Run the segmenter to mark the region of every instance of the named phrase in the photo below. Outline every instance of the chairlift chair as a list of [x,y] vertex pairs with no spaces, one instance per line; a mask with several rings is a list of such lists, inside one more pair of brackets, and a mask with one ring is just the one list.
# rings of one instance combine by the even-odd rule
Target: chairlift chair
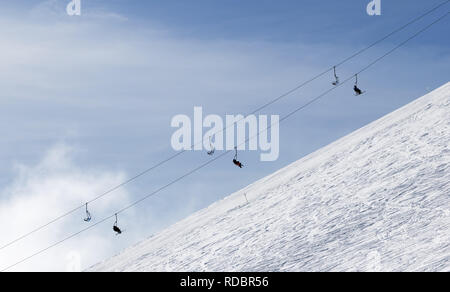
[[206,153],[210,156],[214,155],[215,151],[215,147],[213,145],[211,139],[211,135],[209,138],[210,147],[210,151],[209,151]]
[[335,86],[337,86],[339,83],[339,78],[336,73],[336,66],[333,67],[334,73],[335,81],[331,83]]
[[90,222],[92,218],[90,212],[88,210],[88,203],[86,203],[86,211],[85,209],[86,214],[86,218],[84,218],[85,223],[86,222]]

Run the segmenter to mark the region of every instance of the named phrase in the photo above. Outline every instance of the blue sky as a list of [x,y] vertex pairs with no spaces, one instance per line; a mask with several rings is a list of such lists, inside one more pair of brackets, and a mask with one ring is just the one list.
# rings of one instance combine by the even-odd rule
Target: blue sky
[[[28,1],[3,2],[0,12],[0,63],[2,67],[0,79],[0,211],[2,225],[12,220],[12,225],[2,227],[10,240],[35,226],[80,204],[174,153],[170,146],[170,138],[174,130],[169,124],[175,114],[193,115],[193,106],[202,106],[206,114],[245,114],[342,60],[442,1],[382,1],[382,16],[368,16],[365,9],[370,0],[332,1],[168,1],[82,0],[82,16],[70,17],[64,13],[68,0]],[[82,236],[17,268],[64,270],[67,264],[66,256],[71,250],[80,254],[84,267],[111,255],[239,189],[398,108],[449,81],[449,20],[445,19],[362,75],[359,83],[368,93],[356,99],[351,90],[351,85],[343,86],[282,124],[280,128],[280,158],[274,162],[259,162],[259,152],[240,153],[246,168],[239,170],[231,164],[232,155],[215,163],[145,202],[121,217],[120,221],[126,231],[123,237],[114,236],[108,223],[101,225]],[[149,193],[209,159],[202,152],[188,152],[109,197],[94,207],[94,220],[113,213],[128,203]],[[0,251],[0,259],[10,262],[49,244],[83,227],[81,212],[10,250]],[[339,68],[342,78],[350,75],[449,10],[446,6]],[[324,77],[261,112],[283,115],[330,87],[332,75]],[[101,253],[91,242],[101,242]]]

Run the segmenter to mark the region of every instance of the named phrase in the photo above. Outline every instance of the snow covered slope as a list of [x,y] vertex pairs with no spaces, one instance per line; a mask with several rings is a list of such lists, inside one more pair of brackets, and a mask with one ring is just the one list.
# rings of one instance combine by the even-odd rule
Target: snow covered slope
[[[450,271],[450,82],[433,92],[267,177],[191,216],[157,235],[90,269],[92,271],[369,271]],[[244,192],[250,203],[246,204]]]

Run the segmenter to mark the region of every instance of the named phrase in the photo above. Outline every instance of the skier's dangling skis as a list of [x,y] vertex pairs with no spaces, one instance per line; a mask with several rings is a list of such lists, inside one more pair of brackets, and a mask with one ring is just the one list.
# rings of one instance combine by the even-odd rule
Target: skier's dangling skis
[[235,155],[233,161],[234,164],[240,168],[244,167],[243,166],[243,164],[237,160],[237,147],[235,147]]

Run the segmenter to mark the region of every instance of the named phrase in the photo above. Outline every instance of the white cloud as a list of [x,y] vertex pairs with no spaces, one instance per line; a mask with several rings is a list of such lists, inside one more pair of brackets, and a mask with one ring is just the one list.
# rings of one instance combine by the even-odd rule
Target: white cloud
[[[106,190],[126,180],[125,173],[81,168],[77,166],[73,159],[76,152],[65,144],[54,146],[37,165],[32,166],[24,165],[19,165],[15,168],[16,174],[15,180],[7,187],[0,191],[0,221],[2,232],[0,245],[7,243],[36,227],[41,225],[94,197]],[[49,271],[73,270],[78,267],[83,268],[111,255],[120,247],[127,246],[130,242],[121,241],[117,239],[112,230],[113,220],[108,223],[102,224],[56,248],[52,249],[41,255],[16,267],[20,271],[44,270]],[[80,210],[70,216],[19,242],[0,251],[0,270],[39,250],[48,246],[89,225],[83,222],[84,210]],[[109,196],[92,204],[93,223],[129,203],[129,195],[125,189],[120,189]],[[123,217],[128,219],[133,217],[132,213]],[[137,225],[133,232],[140,232]],[[128,234],[128,239],[134,237]]]

